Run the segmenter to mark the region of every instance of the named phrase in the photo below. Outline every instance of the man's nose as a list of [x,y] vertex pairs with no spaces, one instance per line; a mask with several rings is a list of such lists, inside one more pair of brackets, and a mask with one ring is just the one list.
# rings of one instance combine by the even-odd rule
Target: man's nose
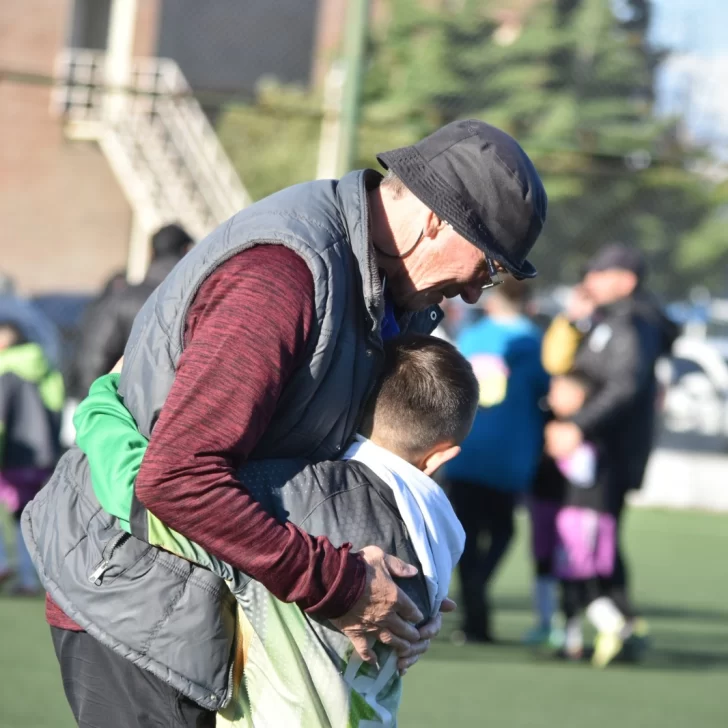
[[477,303],[481,296],[483,292],[481,286],[466,286],[461,293],[461,297],[464,302],[469,304],[473,304]]

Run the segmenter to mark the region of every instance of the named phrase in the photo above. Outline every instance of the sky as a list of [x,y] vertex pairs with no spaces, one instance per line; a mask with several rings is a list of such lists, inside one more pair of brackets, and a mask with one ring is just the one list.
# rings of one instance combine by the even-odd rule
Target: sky
[[669,114],[680,110],[685,116],[691,133],[696,141],[710,143],[719,148],[722,153],[728,152],[728,0],[653,0],[654,12],[652,38],[655,43],[673,49],[673,53],[663,65],[658,78],[658,112]]

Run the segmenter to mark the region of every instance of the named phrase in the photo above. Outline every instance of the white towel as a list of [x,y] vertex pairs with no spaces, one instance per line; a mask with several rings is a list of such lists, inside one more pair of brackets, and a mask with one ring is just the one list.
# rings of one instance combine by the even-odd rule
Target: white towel
[[405,524],[426,580],[430,605],[430,618],[438,613],[443,599],[447,596],[453,569],[461,557],[465,541],[465,533],[446,495],[437,483],[415,467],[396,455],[357,434],[355,441],[343,456],[344,460],[355,460],[367,466],[392,489],[401,516]]

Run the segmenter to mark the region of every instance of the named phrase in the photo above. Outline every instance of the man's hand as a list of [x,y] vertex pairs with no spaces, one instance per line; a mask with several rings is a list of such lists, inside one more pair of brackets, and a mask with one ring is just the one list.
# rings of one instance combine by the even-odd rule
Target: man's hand
[[395,584],[392,577],[413,577],[418,573],[416,568],[374,546],[368,546],[360,551],[367,565],[367,581],[362,595],[348,614],[330,621],[340,630],[349,637],[356,651],[363,661],[376,665],[376,655],[368,644],[368,638],[372,637],[394,648],[398,655],[409,654],[413,644],[423,641],[420,632],[414,625],[422,621],[423,616],[412,600]]
[[570,456],[583,442],[583,434],[580,429],[576,424],[569,422],[551,422],[546,426],[545,435],[546,452],[553,458],[562,458]]
[[441,614],[454,611],[457,607],[456,603],[449,598],[445,598],[442,603],[438,614],[419,629],[420,637],[419,641],[412,644],[409,651],[405,654],[399,653],[398,668],[401,677],[411,668],[429,648],[431,639],[433,639],[439,634],[442,624],[442,619]]

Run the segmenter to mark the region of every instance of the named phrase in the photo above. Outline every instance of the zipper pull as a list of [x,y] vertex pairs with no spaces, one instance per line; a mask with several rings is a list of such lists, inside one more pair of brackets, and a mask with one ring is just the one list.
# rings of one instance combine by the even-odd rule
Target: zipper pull
[[98,586],[102,584],[102,578],[101,578],[109,566],[109,561],[104,558],[96,568],[89,576],[89,581],[93,583]]

